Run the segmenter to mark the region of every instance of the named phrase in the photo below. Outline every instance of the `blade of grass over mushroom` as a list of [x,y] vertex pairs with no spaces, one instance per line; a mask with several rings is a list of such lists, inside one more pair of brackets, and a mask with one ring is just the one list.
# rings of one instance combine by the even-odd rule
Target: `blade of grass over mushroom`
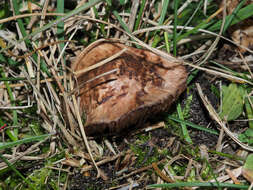
[[[14,141],[18,140],[18,129],[16,128],[12,130],[8,129],[6,131],[7,134],[12,141]],[[12,106],[16,106],[15,101],[15,99],[11,89],[9,85],[8,81],[4,81],[5,87],[6,85],[7,90],[11,103]],[[13,120],[13,125],[16,126],[17,126],[18,122],[18,117],[17,112],[16,110],[12,110]],[[5,74],[2,68],[0,68],[0,73],[2,77],[2,78],[6,78]]]
[[170,183],[158,184],[148,185],[147,187],[148,189],[159,188],[168,188],[185,187],[210,187],[215,188],[213,187],[228,188],[243,189],[247,189],[250,187],[247,185],[240,185],[228,183],[224,183],[206,182],[179,182],[177,183]]
[[14,164],[11,164],[0,152],[0,159],[4,161],[8,166],[10,168],[20,177],[24,180],[24,181],[31,189],[36,190],[36,189],[30,182],[30,181],[25,178],[13,165]]
[[188,121],[182,120],[178,118],[176,118],[172,116],[167,116],[169,120],[170,119],[177,122],[182,123],[196,129],[207,132],[212,134],[219,135],[219,133],[215,130],[206,128],[202,126],[198,125],[195,124]]
[[[92,0],[75,9],[69,12],[65,15],[51,22],[40,28],[39,28],[31,33],[25,36],[21,39],[16,42],[19,43],[20,43],[25,40],[31,38],[40,33],[50,28],[55,25],[56,25],[60,22],[65,20],[81,12],[82,11],[86,10],[93,6],[102,1],[103,0]],[[0,54],[1,53],[9,49],[15,45],[10,45],[5,48],[0,50]]]
[[[180,123],[181,125],[184,138],[186,141],[187,142],[191,144],[192,144],[192,141],[189,134],[185,123]],[[181,120],[184,120],[184,117],[181,109],[181,105],[179,103],[177,106],[177,111],[178,115]]]
[[26,143],[37,141],[40,141],[46,138],[47,137],[51,136],[53,134],[44,134],[46,135],[35,136],[18,140],[14,142],[10,142],[0,143],[0,150],[4,150],[4,149],[13,147],[19,145]]

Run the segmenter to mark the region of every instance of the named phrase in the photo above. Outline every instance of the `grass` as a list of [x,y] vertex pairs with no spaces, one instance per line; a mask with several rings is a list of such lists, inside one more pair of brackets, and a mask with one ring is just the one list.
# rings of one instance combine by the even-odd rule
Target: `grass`
[[[106,188],[131,185],[130,180],[138,188],[176,188],[187,187],[236,188],[243,189],[248,188],[251,182],[242,177],[239,184],[233,184],[222,181],[222,177],[244,165],[246,158],[238,153],[243,150],[248,153],[253,150],[252,119],[252,75],[249,69],[250,65],[244,58],[247,54],[239,56],[244,65],[238,65],[239,69],[224,64],[224,60],[219,60],[219,51],[224,50],[223,44],[228,44],[233,51],[233,56],[238,56],[236,42],[231,41],[231,26],[244,22],[253,15],[253,4],[247,4],[246,0],[240,1],[231,15],[223,15],[222,10],[216,2],[211,0],[206,5],[204,1],[194,2],[173,0],[155,1],[148,0],[132,1],[91,0],[78,6],[75,2],[63,2],[59,0],[55,3],[41,4],[32,0],[0,1],[0,170],[0,189],[62,189],[81,188],[92,189],[95,185],[99,189],[103,189],[106,180]],[[171,53],[184,61],[188,68],[189,74],[186,92],[177,101],[166,114],[157,120],[163,121],[161,125],[150,125],[151,131],[138,131],[122,137],[103,137],[99,139],[87,138],[82,129],[84,122],[80,119],[76,97],[72,95],[74,78],[69,77],[71,72],[69,67],[74,58],[88,45],[103,38],[115,38],[138,48],[146,48],[170,59],[167,53]],[[82,181],[73,181],[77,172],[82,172]],[[216,80],[206,80],[214,75]],[[201,139],[204,135],[208,142]],[[137,7],[136,15],[133,7]],[[252,54],[252,50],[248,50],[248,54]],[[200,84],[197,89],[195,82]],[[143,187],[139,184],[148,184]],[[223,162],[230,163],[225,166]]]

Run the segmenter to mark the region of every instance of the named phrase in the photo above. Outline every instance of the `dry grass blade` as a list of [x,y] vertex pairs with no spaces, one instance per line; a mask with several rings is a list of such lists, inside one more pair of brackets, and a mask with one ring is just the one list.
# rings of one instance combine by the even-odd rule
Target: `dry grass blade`
[[128,25],[129,30],[132,32],[133,30],[134,25],[136,17],[137,12],[139,5],[139,0],[134,0],[132,1],[133,3],[131,8],[131,12]]
[[[13,158],[13,156],[9,161],[10,163],[14,163],[24,156],[31,153],[32,151],[33,153],[33,150],[43,143],[47,141],[50,137],[50,136],[41,141],[34,144],[25,151],[20,153],[19,155]],[[9,166],[5,163],[0,163],[0,170],[7,168]]]
[[[81,132],[83,139],[84,142],[87,150],[91,159],[93,164],[97,171],[97,177],[98,179],[101,175],[100,170],[97,165],[95,161],[91,152],[87,138],[84,130],[84,126],[83,126],[79,110],[77,103],[77,101],[75,95],[73,94],[72,96],[74,107],[78,122],[80,130],[81,130]],[[73,88],[73,84],[71,78],[70,79],[70,84],[72,90]]]
[[[125,154],[125,152],[122,152],[114,156],[107,158],[96,163],[98,167],[99,166],[105,164],[109,162],[111,162],[115,160]],[[85,166],[87,167],[83,167],[81,171],[84,172],[91,170],[93,167],[91,166]]]
[[157,176],[158,174],[160,178],[169,183],[173,183],[175,181],[171,179],[162,172],[158,167],[157,163],[153,162],[155,163],[152,163],[152,166],[155,171],[157,174]]
[[38,96],[41,102],[44,102],[42,103],[46,106],[47,112],[48,110],[53,118],[54,123],[55,123],[59,126],[63,133],[65,137],[68,141],[71,144],[76,147],[78,147],[78,145],[74,138],[69,134],[67,130],[59,120],[54,112],[48,104],[47,102],[40,92],[33,83],[31,79],[28,75],[24,69],[23,68],[23,73],[32,87],[33,87],[33,89]]
[[119,52],[108,58],[100,62],[98,62],[98,63],[84,69],[76,71],[76,72],[73,73],[76,75],[78,75],[83,74],[89,71],[99,67],[115,59],[121,55],[128,50],[126,49],[128,48],[125,48],[123,49]]
[[[202,59],[204,60],[200,61],[199,65],[201,65],[206,62],[213,52],[218,43],[220,39],[220,37],[223,31],[226,19],[226,0],[223,0],[224,3],[223,14],[222,24],[220,29],[219,34],[216,38],[215,40],[205,54],[203,55],[201,59]],[[219,9],[217,12],[219,13]]]
[[203,102],[211,117],[216,121],[229,137],[233,139],[236,143],[244,149],[249,151],[253,152],[253,147],[251,147],[243,143],[239,140],[235,134],[234,134],[227,128],[225,123],[221,119],[210,103],[206,96],[204,95],[200,86],[198,83],[196,83],[197,89],[202,101]]
[[224,73],[209,69],[195,65],[188,62],[185,62],[183,63],[191,67],[204,71],[213,75],[214,75],[225,78],[231,81],[243,84],[246,83],[252,85],[253,85],[253,83],[251,81],[244,79],[234,76]]

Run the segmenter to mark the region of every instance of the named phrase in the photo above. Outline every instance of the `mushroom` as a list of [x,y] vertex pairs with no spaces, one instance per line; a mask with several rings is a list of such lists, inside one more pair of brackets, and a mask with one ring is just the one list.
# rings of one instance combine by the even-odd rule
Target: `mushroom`
[[[81,53],[72,65],[72,69],[77,73],[77,84],[76,88],[79,90],[80,102],[80,111],[86,115],[85,131],[87,135],[115,134],[123,131],[131,126],[137,127],[144,123],[148,118],[162,112],[167,111],[170,106],[185,89],[186,85],[187,73],[185,67],[178,63],[174,62],[170,62],[163,58],[149,51],[130,47],[120,43],[107,42],[103,42],[97,44]],[[125,48],[128,48],[123,53],[116,58],[98,67],[88,71],[82,74],[82,70],[87,68],[114,55]]]

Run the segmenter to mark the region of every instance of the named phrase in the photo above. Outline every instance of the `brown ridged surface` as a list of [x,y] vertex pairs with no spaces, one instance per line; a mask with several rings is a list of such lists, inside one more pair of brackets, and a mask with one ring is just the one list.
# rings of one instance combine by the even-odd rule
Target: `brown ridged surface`
[[[185,89],[186,85],[187,74],[185,68],[177,63],[171,63],[151,52],[146,50],[142,50],[126,46],[119,43],[111,43],[103,42],[80,54],[76,61],[72,66],[73,71],[81,70],[97,63],[113,55],[125,47],[129,48],[122,55],[110,62],[86,73],[78,75],[78,84],[80,87],[79,95],[81,99],[80,104],[80,110],[86,113],[86,119],[85,130],[88,135],[98,135],[102,133],[112,134],[122,131],[130,126],[137,126],[144,123],[148,118],[168,109],[171,104],[181,93]],[[119,69],[115,72],[93,80],[95,77],[114,69]]]

